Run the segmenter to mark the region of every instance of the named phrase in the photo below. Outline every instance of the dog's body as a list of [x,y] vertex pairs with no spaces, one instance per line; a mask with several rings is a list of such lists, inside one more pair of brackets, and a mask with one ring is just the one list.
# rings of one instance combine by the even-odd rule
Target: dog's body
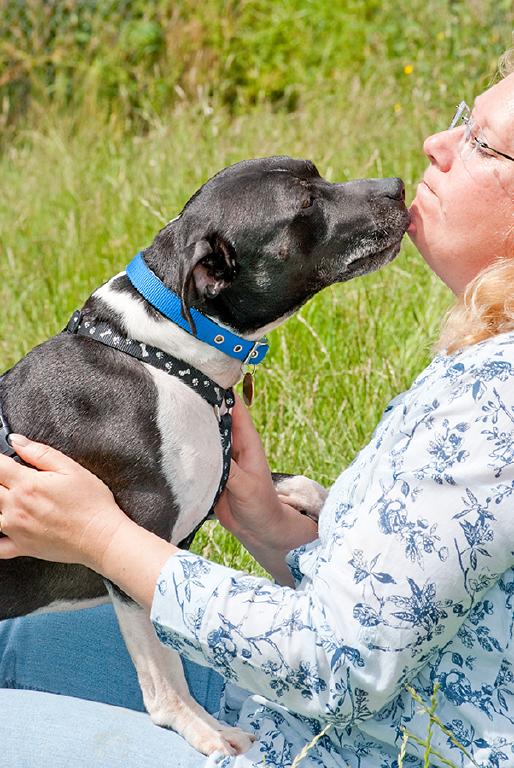
[[[409,219],[403,203],[403,189],[398,180],[353,182],[334,186],[321,179],[312,164],[287,158],[271,158],[237,164],[214,177],[189,201],[182,214],[163,229],[143,255],[149,267],[182,298],[186,317],[192,306],[248,339],[256,339],[279,323],[324,286],[379,268],[395,256]],[[218,491],[223,463],[217,411],[176,377],[89,339],[61,334],[35,348],[0,380],[0,403],[13,430],[63,450],[103,479],[130,518],[168,541],[181,542],[204,520]],[[107,586],[141,682],[145,704],[154,721],[177,729],[201,752],[246,750],[250,738],[239,730],[221,726],[190,698],[177,655],[159,643],[144,612],[111,585]],[[84,316],[107,323],[121,335],[158,348],[201,370],[223,388],[233,386],[241,376],[241,362],[200,341],[161,316],[135,290],[123,272],[94,292],[83,308]],[[0,619],[38,611],[90,605],[109,598],[102,578],[84,567],[19,558],[0,562]],[[285,483],[283,494],[295,487]]]

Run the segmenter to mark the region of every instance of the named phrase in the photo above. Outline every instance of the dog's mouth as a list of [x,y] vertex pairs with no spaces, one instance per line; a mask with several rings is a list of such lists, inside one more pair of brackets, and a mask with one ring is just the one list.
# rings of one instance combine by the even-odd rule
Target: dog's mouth
[[403,234],[378,248],[370,249],[367,253],[352,260],[348,265],[348,270],[345,279],[349,279],[375,271],[391,262],[398,254],[400,250]]
[[405,230],[403,230],[380,240],[379,242],[368,240],[359,244],[355,249],[351,257],[344,259],[344,270],[339,280],[342,282],[373,272],[388,264],[393,261],[400,251],[402,241]]
[[367,239],[356,247],[353,257],[346,262],[347,274],[344,279],[349,279],[375,271],[389,263],[398,255],[403,237],[410,223],[410,214],[405,206],[402,211],[397,211],[395,224],[394,229],[390,231],[382,230],[378,238],[376,237]]
[[400,251],[402,239],[410,222],[410,217],[406,211],[399,226],[395,226],[394,230],[387,232],[383,230],[379,233],[360,239],[351,246],[346,248],[344,254],[331,261],[325,260],[320,267],[318,275],[324,285],[340,282],[345,282],[378,270],[393,261]]

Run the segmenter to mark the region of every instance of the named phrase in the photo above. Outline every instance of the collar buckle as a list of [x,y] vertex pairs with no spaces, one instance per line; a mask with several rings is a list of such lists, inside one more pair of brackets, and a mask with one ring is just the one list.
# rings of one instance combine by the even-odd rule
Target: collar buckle
[[261,339],[254,342],[247,355],[242,362],[242,366],[243,365],[257,364],[258,361],[254,360],[259,357],[259,347],[268,347],[268,342],[265,336]]
[[69,321],[65,331],[71,334],[75,334],[81,324],[82,320],[82,315],[80,310],[76,310],[73,314]]

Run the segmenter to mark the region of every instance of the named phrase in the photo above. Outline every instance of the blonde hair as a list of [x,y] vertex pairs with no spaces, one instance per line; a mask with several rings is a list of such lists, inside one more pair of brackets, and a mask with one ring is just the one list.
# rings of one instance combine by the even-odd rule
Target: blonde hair
[[[467,286],[463,294],[459,296],[456,302],[446,315],[436,350],[451,353],[503,332],[514,330],[514,258],[505,258],[497,261],[480,272]],[[501,77],[505,77],[514,71],[514,47],[501,56],[498,68]],[[514,228],[507,235],[512,236]]]
[[480,272],[468,285],[446,316],[436,348],[449,354],[495,335],[514,329],[514,259],[504,259],[494,263]]
[[514,47],[505,52],[499,60],[498,69],[499,74],[503,77],[505,77],[513,72],[514,72]]

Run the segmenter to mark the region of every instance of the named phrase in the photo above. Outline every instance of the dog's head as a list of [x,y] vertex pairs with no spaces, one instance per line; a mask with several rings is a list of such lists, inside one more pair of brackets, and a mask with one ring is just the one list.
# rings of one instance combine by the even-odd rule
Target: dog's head
[[212,178],[189,200],[180,216],[164,227],[144,254],[147,263],[166,285],[181,296],[184,316],[190,320],[189,310],[192,306],[241,334],[251,334],[286,317],[325,286],[374,271],[394,259],[410,218],[404,203],[404,188],[400,179],[368,179],[338,184],[325,181],[311,162],[284,157],[272,157],[240,162],[223,170]]

